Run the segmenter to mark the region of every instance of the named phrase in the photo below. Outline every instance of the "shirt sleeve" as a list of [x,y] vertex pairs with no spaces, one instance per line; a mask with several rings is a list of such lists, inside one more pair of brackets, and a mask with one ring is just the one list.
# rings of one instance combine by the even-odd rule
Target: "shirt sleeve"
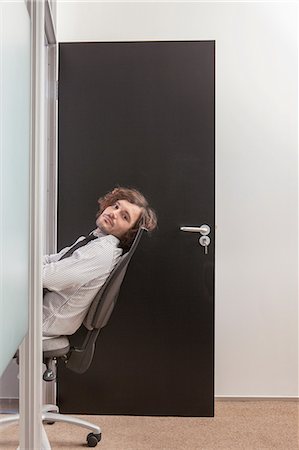
[[53,291],[59,291],[70,287],[74,288],[78,288],[104,273],[110,272],[113,260],[114,248],[106,243],[98,242],[94,242],[89,245],[79,248],[70,256],[60,261],[55,260],[56,258],[51,258],[51,254],[47,260],[48,261],[43,267],[43,287]]

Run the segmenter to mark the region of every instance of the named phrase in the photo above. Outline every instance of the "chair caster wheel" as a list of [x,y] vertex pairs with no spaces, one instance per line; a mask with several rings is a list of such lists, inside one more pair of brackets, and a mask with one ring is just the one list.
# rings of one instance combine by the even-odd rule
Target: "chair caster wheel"
[[88,447],[95,447],[101,439],[101,434],[99,434],[89,433],[87,436],[87,441]]

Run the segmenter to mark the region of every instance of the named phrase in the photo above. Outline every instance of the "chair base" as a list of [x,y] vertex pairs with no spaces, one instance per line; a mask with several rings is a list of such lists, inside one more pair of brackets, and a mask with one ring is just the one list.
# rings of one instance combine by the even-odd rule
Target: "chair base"
[[[67,415],[59,414],[59,408],[55,405],[46,404],[42,408],[42,421],[48,423],[62,422],[71,424],[85,428],[91,431],[87,437],[88,446],[93,447],[97,445],[101,438],[101,428],[91,423],[81,419]],[[14,414],[0,420],[0,425],[7,425],[19,422],[19,414]],[[41,450],[52,450],[46,433],[43,426],[42,429],[42,445]]]

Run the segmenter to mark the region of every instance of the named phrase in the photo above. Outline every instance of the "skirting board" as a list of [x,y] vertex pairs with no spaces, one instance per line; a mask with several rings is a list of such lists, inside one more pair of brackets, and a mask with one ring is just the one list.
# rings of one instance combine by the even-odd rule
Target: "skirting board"
[[17,398],[4,398],[0,399],[0,414],[13,413],[17,413],[19,410],[19,399]]
[[214,400],[218,402],[225,401],[254,401],[292,401],[297,402],[299,401],[299,397],[287,397],[283,396],[279,397],[275,396],[276,397],[255,396],[257,397],[251,396],[222,396],[216,396]]
[[[251,402],[254,401],[286,401],[299,402],[299,398],[297,397],[246,397],[224,396],[216,396],[215,399],[216,402],[235,401]],[[19,398],[2,398],[0,401],[0,414],[16,413],[19,409]]]

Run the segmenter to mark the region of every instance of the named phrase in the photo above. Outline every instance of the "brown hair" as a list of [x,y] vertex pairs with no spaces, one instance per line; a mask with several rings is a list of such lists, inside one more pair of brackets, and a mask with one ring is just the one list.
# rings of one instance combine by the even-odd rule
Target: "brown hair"
[[142,226],[149,231],[153,231],[157,225],[157,217],[155,211],[149,206],[148,202],[142,193],[137,190],[133,188],[117,187],[102,197],[98,199],[99,209],[96,217],[99,217],[104,210],[109,206],[111,206],[119,200],[125,200],[142,208],[141,216],[133,226],[121,239],[121,247],[125,249],[129,248],[139,228]]

